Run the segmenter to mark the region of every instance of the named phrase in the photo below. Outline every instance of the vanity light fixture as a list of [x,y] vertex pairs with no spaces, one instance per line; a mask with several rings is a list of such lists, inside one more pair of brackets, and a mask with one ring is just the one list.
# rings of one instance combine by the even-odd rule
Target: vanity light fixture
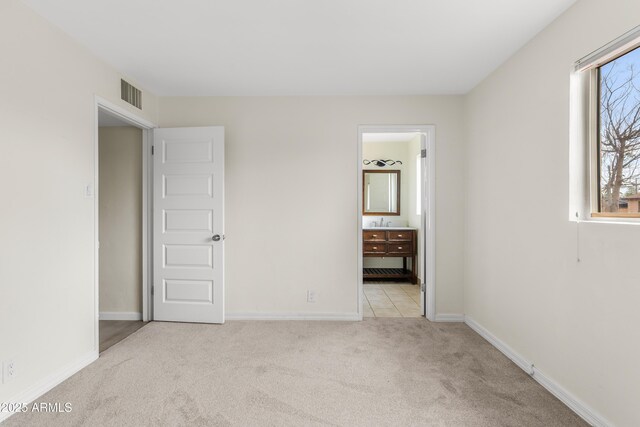
[[363,162],[364,165],[368,165],[372,164],[379,167],[392,166],[396,164],[402,165],[402,161],[398,160],[395,161],[390,159],[380,159],[370,160],[364,159]]

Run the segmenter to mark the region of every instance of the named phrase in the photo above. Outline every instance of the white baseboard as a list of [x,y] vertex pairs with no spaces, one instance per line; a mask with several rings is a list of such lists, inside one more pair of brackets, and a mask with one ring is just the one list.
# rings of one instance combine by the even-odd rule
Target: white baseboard
[[461,323],[465,321],[465,316],[462,314],[448,314],[444,313],[446,314],[436,314],[435,318],[435,322],[457,322]]
[[225,320],[316,320],[339,321],[358,321],[362,320],[362,316],[357,313],[266,313],[254,312],[252,313],[227,313],[225,316]]
[[533,378],[562,402],[588,423],[595,427],[610,427],[614,425],[607,420],[593,409],[563,388],[558,383],[547,377],[544,373],[534,366],[533,370],[534,370]]
[[142,313],[134,312],[99,312],[99,320],[123,320],[138,321],[142,320]]
[[[92,351],[77,360],[65,366],[61,369],[53,373],[18,395],[13,398],[9,398],[7,402],[29,404],[67,379],[99,358],[97,351]],[[13,412],[0,412],[0,423],[14,414]]]
[[559,384],[547,376],[530,362],[517,353],[510,347],[469,316],[465,316],[465,323],[476,332],[511,360],[563,403],[588,423],[595,427],[608,427],[614,425],[607,420],[586,404],[566,390]]
[[469,316],[465,316],[465,322],[467,325],[495,347],[528,374],[533,375],[533,364],[516,352],[510,347],[492,334]]

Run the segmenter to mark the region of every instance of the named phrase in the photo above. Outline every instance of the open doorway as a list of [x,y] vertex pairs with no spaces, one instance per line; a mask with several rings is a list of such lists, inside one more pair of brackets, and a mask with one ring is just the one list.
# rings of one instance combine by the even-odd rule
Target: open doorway
[[98,314],[96,321],[96,350],[102,352],[125,338],[143,326],[150,318],[148,290],[149,265],[148,218],[149,194],[148,187],[148,169],[149,130],[152,125],[101,99],[96,100],[95,182],[96,256],[96,310]]
[[359,293],[362,317],[426,317],[432,320],[435,309],[434,234],[433,202],[434,198],[433,126],[364,126],[359,129],[360,140],[359,165],[359,229],[360,235],[359,278]]
[[100,110],[98,120],[98,156],[99,232],[100,240],[99,263],[99,317],[100,353],[128,336],[144,325],[142,318],[142,203],[143,199],[142,194],[142,130]]

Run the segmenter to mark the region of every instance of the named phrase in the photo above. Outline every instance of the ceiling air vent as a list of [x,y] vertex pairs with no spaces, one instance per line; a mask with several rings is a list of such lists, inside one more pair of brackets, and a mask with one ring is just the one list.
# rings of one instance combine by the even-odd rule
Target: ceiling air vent
[[135,87],[126,81],[121,79],[121,99],[139,109],[142,109],[142,94],[141,90]]

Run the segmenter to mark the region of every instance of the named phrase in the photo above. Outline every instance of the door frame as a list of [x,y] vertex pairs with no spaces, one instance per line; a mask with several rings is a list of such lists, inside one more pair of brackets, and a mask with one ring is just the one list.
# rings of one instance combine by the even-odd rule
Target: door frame
[[362,178],[363,172],[362,158],[364,133],[384,133],[415,132],[423,134],[427,152],[426,170],[422,174],[427,180],[426,186],[423,180],[422,202],[423,244],[424,250],[422,256],[424,260],[423,279],[426,286],[425,293],[426,303],[422,302],[425,308],[425,317],[431,321],[435,321],[436,309],[436,288],[435,255],[436,242],[435,229],[435,188],[435,152],[436,144],[435,125],[360,125],[358,129],[357,160],[357,222],[358,226],[357,239],[358,260],[357,265],[357,276],[358,284],[357,288],[358,314],[361,320],[363,316],[363,303],[362,299],[363,291],[363,221]]
[[[129,124],[142,130],[142,148],[143,152],[142,159],[142,321],[148,321],[152,319],[152,308],[151,288],[150,284],[152,280],[152,200],[153,190],[151,149],[153,142],[153,128],[158,127],[155,123],[143,118],[124,108],[96,95],[94,102],[94,180],[93,184],[94,210],[94,321],[94,350],[99,353],[99,110],[104,111],[116,117]],[[91,190],[91,183],[86,189],[88,197]]]

